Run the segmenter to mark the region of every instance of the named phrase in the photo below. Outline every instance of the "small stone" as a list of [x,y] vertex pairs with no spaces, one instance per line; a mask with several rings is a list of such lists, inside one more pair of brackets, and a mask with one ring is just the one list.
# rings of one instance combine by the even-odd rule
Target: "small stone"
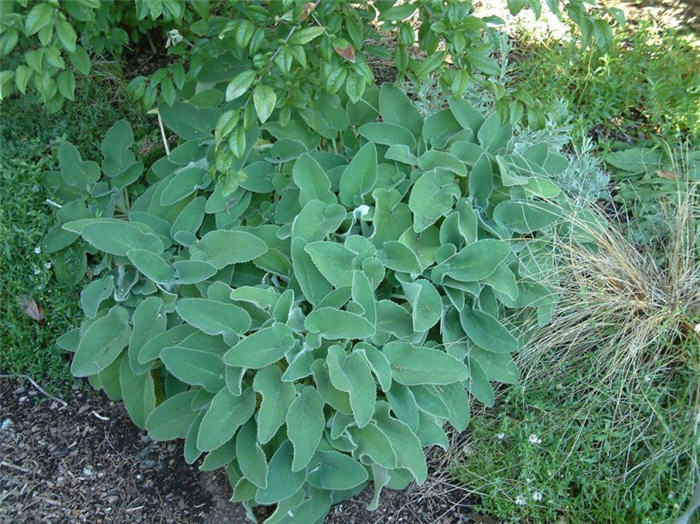
[[0,429],[5,430],[9,429],[12,425],[13,423],[11,419],[7,418],[2,422],[1,426],[0,424]]

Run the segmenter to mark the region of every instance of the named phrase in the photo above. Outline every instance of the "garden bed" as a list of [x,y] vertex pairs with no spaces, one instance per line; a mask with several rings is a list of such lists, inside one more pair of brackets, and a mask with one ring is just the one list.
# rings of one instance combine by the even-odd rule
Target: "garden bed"
[[[231,489],[223,471],[201,472],[184,461],[181,443],[154,443],[131,422],[122,404],[110,401],[104,394],[75,386],[61,403],[45,397],[28,383],[12,379],[0,379],[0,479],[0,521],[9,522],[173,522],[247,522],[243,506],[229,502]],[[472,498],[464,487],[447,485],[443,479],[445,473],[440,466],[446,454],[438,449],[433,455],[433,473],[423,487],[412,486],[403,491],[385,490],[379,509],[371,513],[365,508],[371,497],[371,488],[335,507],[326,518],[326,523],[361,524],[376,522],[448,523],[460,521],[471,515]],[[261,523],[271,508],[262,507],[256,510]]]

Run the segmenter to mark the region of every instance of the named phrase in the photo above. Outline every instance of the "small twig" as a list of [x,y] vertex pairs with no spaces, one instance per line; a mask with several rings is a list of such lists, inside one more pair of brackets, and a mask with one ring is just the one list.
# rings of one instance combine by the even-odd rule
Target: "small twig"
[[94,410],[90,412],[93,415],[97,418],[103,421],[108,421],[110,420],[109,417],[103,416]]
[[0,378],[22,378],[28,380],[34,388],[47,397],[59,403],[64,407],[67,407],[68,405],[65,401],[48,393],[41,387],[30,377],[26,375],[20,374],[0,374]]
[[61,502],[60,500],[58,501],[44,497],[38,496],[34,496],[35,499],[38,499],[42,501],[51,505],[61,506]]
[[168,156],[170,153],[170,151],[165,132],[163,123],[159,112],[157,112],[157,116],[160,129],[161,135],[166,153]]
[[46,198],[44,202],[49,205],[56,208],[60,208],[59,209],[63,207],[62,205],[57,203],[50,199]]
[[3,462],[0,462],[0,466],[2,466],[19,471],[25,473],[33,473],[32,471],[17,465],[5,461],[1,461]]

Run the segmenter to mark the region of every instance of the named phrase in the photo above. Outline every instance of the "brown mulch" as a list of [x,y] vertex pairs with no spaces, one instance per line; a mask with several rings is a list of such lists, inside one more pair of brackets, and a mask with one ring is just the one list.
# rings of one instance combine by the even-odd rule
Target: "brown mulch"
[[4,379],[0,383],[0,522],[221,522],[245,522],[243,508],[227,503],[228,487],[223,474],[201,473],[184,462],[181,443],[154,443],[132,424],[121,404],[110,401],[102,394],[75,388],[66,399],[67,407],[43,397],[27,383]]
[[[121,403],[109,401],[104,394],[75,386],[64,399],[66,406],[45,397],[27,382],[3,378],[0,382],[0,522],[112,522],[247,523],[243,506],[229,502],[231,490],[223,472],[199,472],[197,464],[188,465],[184,462],[181,442],[155,443],[131,423]],[[332,508],[326,522],[332,524],[357,524],[403,522],[421,524],[445,524],[471,521],[470,508],[474,501],[463,488],[451,484],[445,473],[446,455],[439,449],[430,454],[432,474],[423,486],[411,486],[403,491],[384,490],[379,510],[370,513],[365,507],[372,494],[372,485],[359,495]],[[255,512],[262,518],[271,511],[269,507]]]

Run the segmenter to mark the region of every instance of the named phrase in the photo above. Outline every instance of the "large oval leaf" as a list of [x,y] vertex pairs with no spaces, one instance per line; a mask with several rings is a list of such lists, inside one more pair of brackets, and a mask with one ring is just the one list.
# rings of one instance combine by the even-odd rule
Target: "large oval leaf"
[[518,233],[530,233],[534,231],[545,229],[555,223],[560,217],[555,208],[550,204],[542,202],[528,201],[505,201],[497,205],[494,210],[494,219],[500,224]]
[[72,361],[71,370],[72,374],[77,377],[84,377],[96,374],[106,368],[118,357],[122,350],[129,342],[131,331],[128,323],[129,317],[128,311],[120,306],[115,306],[104,316],[99,318],[90,325],[82,336]]
[[191,403],[197,393],[197,390],[190,390],[175,395],[167,399],[152,411],[146,420],[146,429],[150,438],[155,441],[162,441],[183,438],[186,436],[190,426],[198,414],[191,409]]
[[210,335],[214,335],[234,333],[241,334],[247,331],[251,324],[251,318],[245,310],[236,305],[203,298],[186,298],[178,301],[176,311],[184,321]]
[[242,339],[224,355],[224,363],[229,366],[240,367],[250,369],[256,369],[265,367],[281,359],[287,351],[293,347],[295,342],[292,332],[285,324],[276,323],[272,326],[260,330],[253,334]]
[[306,329],[314,333],[318,333],[323,337],[329,339],[362,339],[373,335],[375,328],[369,321],[359,315],[345,311],[329,307],[324,307],[313,310],[306,319],[305,324]]
[[309,462],[314,454],[322,436],[325,423],[325,417],[323,413],[324,402],[317,389],[306,385],[300,392],[289,407],[286,417],[287,435],[294,448],[294,456],[291,467],[292,471],[296,472],[302,470]]
[[204,260],[215,267],[219,269],[231,264],[247,262],[265,253],[268,249],[267,245],[257,237],[249,233],[239,231],[221,230],[216,230],[208,233],[196,244],[196,248],[202,252]]
[[433,349],[415,346],[405,342],[394,341],[385,345],[383,349],[391,366],[393,379],[400,384],[409,385],[434,384],[447,384],[466,380],[468,376],[466,365],[446,353]]
[[98,221],[89,223],[82,229],[81,234],[84,239],[96,248],[110,254],[122,256],[126,256],[130,249],[140,248],[160,254],[164,248],[162,241],[155,234],[143,232],[136,226],[126,222],[111,221]]
[[255,409],[255,395],[252,389],[248,388],[239,396],[234,396],[227,388],[223,388],[214,397],[202,420],[197,439],[197,448],[202,451],[211,451],[218,448],[230,440],[238,428],[250,419]]
[[495,271],[497,266],[507,258],[511,251],[509,244],[505,241],[490,239],[483,239],[468,245],[441,265],[446,275],[462,282],[474,282],[486,278]]
[[487,313],[478,309],[464,308],[460,313],[460,321],[468,337],[478,346],[488,351],[499,353],[509,353],[518,349],[518,340],[500,323],[498,319]]

